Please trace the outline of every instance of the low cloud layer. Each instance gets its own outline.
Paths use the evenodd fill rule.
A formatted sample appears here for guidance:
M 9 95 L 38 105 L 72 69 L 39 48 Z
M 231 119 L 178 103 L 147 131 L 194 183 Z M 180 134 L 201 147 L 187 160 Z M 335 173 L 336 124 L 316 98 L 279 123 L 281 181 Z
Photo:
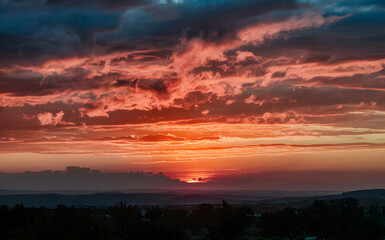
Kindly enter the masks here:
M 172 179 L 166 176 L 162 173 L 142 172 L 103 173 L 98 170 L 93 170 L 86 168 L 71 166 L 64 171 L 56 171 L 48 170 L 39 172 L 11 173 L 0 173 L 0 188 L 3 190 L 26 190 L 53 191 L 68 190 L 99 191 L 109 191 L 144 190 L 175 189 L 184 190 L 188 189 L 215 190 L 221 189 L 226 190 L 295 190 L 336 190 L 341 191 L 372 188 L 384 188 L 384 171 L 372 171 L 370 177 L 366 172 L 360 171 L 289 171 L 267 172 L 234 174 L 218 175 L 207 178 L 199 178 L 193 183 L 189 183 L 176 179 Z
M 0 188 L 8 190 L 107 190 L 105 191 L 114 190 L 139 189 L 178 188 L 183 187 L 183 183 L 178 180 L 173 180 L 160 173 L 147 173 L 141 172 L 119 173 L 103 173 L 97 170 L 73 166 L 68 166 L 65 171 L 53 171 L 49 170 L 38 172 L 29 172 L 14 174 L 4 173 L 0 173 L 1 184 Z

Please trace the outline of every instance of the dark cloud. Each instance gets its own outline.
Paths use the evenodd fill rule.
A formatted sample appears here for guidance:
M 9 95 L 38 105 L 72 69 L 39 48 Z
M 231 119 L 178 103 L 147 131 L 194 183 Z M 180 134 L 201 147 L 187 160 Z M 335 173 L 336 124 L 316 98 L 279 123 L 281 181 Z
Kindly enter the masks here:
M 210 102 L 208 101 L 213 101 L 216 99 L 216 95 L 215 95 L 211 93 L 205 93 L 198 91 L 192 91 L 194 92 L 190 92 L 183 98 L 178 98 L 174 100 L 174 104 L 177 106 L 183 106 L 183 108 L 188 109 L 189 109 L 196 106 L 196 105 L 200 105 Z
M 335 86 L 348 88 L 352 88 L 374 90 L 385 91 L 385 69 L 381 69 L 383 70 L 370 74 L 357 74 L 353 76 L 349 77 L 338 77 L 334 78 L 322 77 L 317 77 L 310 80 L 308 82 L 323 86 Z
M 133 61 L 138 62 L 148 62 L 157 61 L 163 59 L 167 59 L 171 57 L 172 53 L 172 51 L 168 50 L 154 50 L 156 51 L 151 51 L 136 53 L 131 53 L 126 56 L 127 57 L 120 57 L 111 59 L 111 65 L 115 65 L 123 63 L 128 63 Z
M 36 64 L 51 59 L 66 58 L 74 56 L 84 56 L 97 50 L 102 45 L 106 51 L 122 50 L 127 48 L 148 49 L 154 46 L 175 47 L 184 29 L 190 29 L 187 35 L 198 36 L 204 33 L 205 38 L 209 39 L 213 36 L 223 36 L 234 34 L 235 30 L 248 22 L 248 18 L 266 14 L 273 11 L 298 9 L 300 5 L 292 1 L 237 1 L 229 0 L 219 2 L 215 1 L 209 2 L 201 0 L 187 1 L 179 4 L 173 1 L 159 1 L 141 0 L 125 1 L 119 0 L 107 1 L 103 0 L 93 1 L 53 0 L 42 1 L 0 1 L 4 11 L 0 11 L 0 65 L 19 64 Z
M 230 38 L 241 28 L 257 22 L 270 22 L 286 18 L 299 11 L 310 9 L 311 4 L 301 4 L 293 0 L 287 1 L 243 0 L 209 1 L 197 0 L 184 2 L 139 0 L 126 1 L 118 0 L 108 1 L 104 0 L 90 1 L 57 0 L 11 1 L 0 1 L 3 9 L 0 13 L 0 64 L 5 65 L 14 64 L 34 64 L 53 58 L 64 58 L 74 56 L 85 56 L 93 52 L 108 51 L 122 51 L 131 49 L 152 49 L 156 47 L 174 48 L 183 32 L 188 39 L 199 36 L 209 42 L 220 42 Z M 263 56 L 291 55 L 295 49 L 302 49 L 309 52 L 303 58 L 303 62 L 333 62 L 361 58 L 374 58 L 385 50 L 384 40 L 385 32 L 376 27 L 385 21 L 381 8 L 383 3 L 376 1 L 355 1 L 351 4 L 345 1 L 327 3 L 329 14 L 340 14 L 355 13 L 351 16 L 327 27 L 315 30 L 307 30 L 291 34 L 288 38 L 273 40 L 257 48 L 249 46 L 243 47 Z M 142 61 L 150 61 L 157 58 L 154 54 L 150 56 L 142 56 Z M 161 51 L 158 57 L 165 58 L 170 54 Z M 356 8 L 348 10 L 353 5 L 367 10 L 361 11 Z M 335 12 L 337 9 L 348 9 L 344 12 Z M 322 8 L 314 4 L 313 8 Z M 16 8 L 20 11 L 13 12 Z
M 249 0 L 239 1 L 230 0 L 222 1 L 211 1 L 196 0 L 192 1 L 185 1 L 181 3 L 176 3 L 173 1 L 169 1 L 165 4 L 152 5 L 152 7 L 140 9 L 131 9 L 125 12 L 120 30 L 116 32 L 97 35 L 96 42 L 103 46 L 116 49 L 126 46 L 128 42 L 133 42 L 137 44 L 130 46 L 136 49 L 144 48 L 143 44 L 160 47 L 173 47 L 182 34 L 187 38 L 191 38 L 199 36 L 208 41 L 219 42 L 230 38 L 234 38 L 237 30 L 251 23 L 259 21 L 256 17 L 277 11 L 286 11 L 299 9 L 302 6 L 293 0 L 285 1 L 278 0 L 273 2 L 263 0 L 253 1 Z M 120 43 L 115 43 L 118 38 Z
M 164 76 L 163 78 L 155 79 L 141 79 L 125 80 L 117 79 L 113 85 L 113 86 L 118 87 L 126 87 L 135 89 L 136 88 L 140 90 L 153 92 L 154 93 L 160 97 L 168 97 L 170 92 L 174 88 L 178 86 L 180 84 L 181 80 L 177 75 L 176 73 L 172 73 L 168 76 Z
M 0 0 L 0 14 L 5 13 L 16 13 L 23 12 L 40 10 L 44 6 L 45 0 L 15 0 L 11 1 L 7 0 Z
M 385 18 L 383 12 L 372 9 L 372 11 L 364 12 L 346 12 L 346 14 L 353 13 L 350 17 L 341 20 L 328 26 L 317 29 L 311 29 L 294 32 L 284 38 L 279 38 L 270 40 L 259 46 L 244 46 L 242 49 L 254 52 L 255 54 L 269 58 L 273 58 L 285 56 L 299 59 L 304 63 L 314 62 L 315 63 L 332 64 L 354 60 L 375 60 L 384 58 L 385 46 L 385 30 L 377 26 L 385 24 Z
M 152 174 L 150 175 L 143 172 L 119 173 L 102 173 L 99 171 L 80 167 L 70 166 L 64 171 L 52 171 L 50 170 L 38 172 L 28 172 L 15 174 L 7 173 L 0 173 L 0 187 L 4 189 L 33 190 L 66 190 L 70 189 L 75 190 L 105 190 L 140 189 L 173 188 L 181 187 L 186 183 L 171 179 L 162 174 Z
M 338 9 L 342 7 L 345 7 L 345 9 L 353 8 L 359 8 L 355 10 L 368 11 L 368 9 L 373 9 L 378 10 L 385 7 L 385 3 L 381 0 L 341 0 L 334 2 L 334 8 Z M 378 8 L 380 9 L 375 9 Z
M 94 36 L 99 32 L 110 31 L 117 28 L 121 18 L 119 14 L 96 11 L 74 9 L 66 11 L 48 11 L 26 12 L 7 15 L 0 13 L 0 65 L 11 65 L 15 64 L 20 65 L 26 64 L 31 65 L 36 65 L 50 59 L 58 59 L 76 56 L 83 56 L 93 51 L 95 47 L 95 43 Z
M 167 78 L 154 80 L 144 79 L 141 80 L 137 82 L 137 87 L 143 90 L 146 90 L 154 92 L 159 95 L 168 96 L 168 94 L 172 88 L 177 86 L 180 83 L 181 79 L 177 77 L 170 77 L 172 78 Z
M 142 172 L 103 173 L 97 170 L 93 170 L 86 168 L 71 166 L 64 171 L 56 171 L 48 170 L 39 172 L 11 173 L 0 173 L 0 187 L 9 190 L 40 190 L 44 191 L 51 190 L 104 190 L 156 189 L 182 189 L 187 187 L 194 188 L 211 189 L 278 190 L 345 190 L 375 188 L 384 188 L 383 184 L 385 175 L 383 171 L 366 171 L 284 171 L 235 174 L 218 175 L 205 179 L 201 177 L 200 181 L 204 182 L 208 180 L 208 183 L 194 184 L 189 184 L 176 180 L 171 179 L 162 174 L 149 174 Z
M 49 7 L 78 7 L 95 8 L 99 8 L 113 10 L 123 11 L 124 9 L 136 7 L 142 7 L 150 5 L 155 3 L 157 1 L 151 0 L 84 0 L 80 1 L 76 0 L 46 0 L 45 5 Z

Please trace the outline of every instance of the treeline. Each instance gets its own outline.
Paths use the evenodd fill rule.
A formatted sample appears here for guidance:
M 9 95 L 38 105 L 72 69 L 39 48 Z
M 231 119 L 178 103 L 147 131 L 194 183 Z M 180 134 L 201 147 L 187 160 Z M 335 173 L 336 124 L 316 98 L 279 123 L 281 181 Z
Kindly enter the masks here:
M 208 239 L 213 240 L 244 240 L 248 239 L 263 240 L 303 239 L 310 236 L 318 237 L 318 239 L 351 240 L 375 240 L 384 238 L 384 226 L 382 220 L 382 209 L 378 207 L 371 207 L 367 209 L 361 208 L 355 199 L 344 199 L 330 202 L 316 201 L 309 207 L 300 209 L 287 208 L 273 212 L 267 212 L 257 216 L 250 207 L 233 207 L 225 202 L 220 206 L 203 204 L 193 209 L 176 209 L 153 207 L 145 209 L 120 203 L 114 206 L 103 209 L 97 208 L 80 208 L 59 206 L 55 209 L 39 208 L 26 208 L 21 205 L 17 205 L 11 208 L 5 207 L 0 207 L 0 240 L 7 240 L 68 240 L 126 240 L 130 239 L 139 240 L 157 239 L 168 240 Z
M 263 236 L 277 237 L 273 239 L 303 239 L 307 236 L 314 236 L 321 240 L 373 240 L 382 239 L 385 234 L 385 230 L 383 220 L 383 208 L 379 207 L 371 206 L 367 209 L 360 207 L 358 201 L 354 199 L 349 198 L 333 201 L 327 203 L 323 201 L 315 201 L 310 207 L 303 209 L 286 208 L 272 213 L 264 213 L 260 218 L 258 222 L 258 227 L 263 230 Z

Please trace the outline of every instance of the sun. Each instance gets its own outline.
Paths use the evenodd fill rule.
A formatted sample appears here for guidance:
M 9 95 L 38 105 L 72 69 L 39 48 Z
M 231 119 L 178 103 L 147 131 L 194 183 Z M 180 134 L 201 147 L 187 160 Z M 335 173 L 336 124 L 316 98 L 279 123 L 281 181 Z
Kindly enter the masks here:
M 212 175 L 211 173 L 204 172 L 198 171 L 200 172 L 195 172 L 195 171 L 193 172 L 183 173 L 183 175 L 178 176 L 178 180 L 179 179 L 184 182 L 186 182 L 190 184 L 199 183 L 206 183 L 211 181 Z
M 189 180 L 185 181 L 188 183 L 206 183 L 210 181 L 210 179 L 208 178 L 204 178 L 201 177 L 197 178 L 193 178 Z

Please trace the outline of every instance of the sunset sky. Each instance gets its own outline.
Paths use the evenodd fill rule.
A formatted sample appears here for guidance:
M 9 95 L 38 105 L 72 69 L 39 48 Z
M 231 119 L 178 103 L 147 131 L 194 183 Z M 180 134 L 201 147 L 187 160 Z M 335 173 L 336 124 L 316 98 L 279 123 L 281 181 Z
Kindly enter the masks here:
M 28 171 L 59 170 L 64 172 L 66 166 L 79 166 L 99 170 L 105 173 L 138 171 L 162 172 L 168 177 L 191 183 L 197 182 L 222 181 L 221 187 L 230 186 L 232 181 L 238 182 L 239 189 L 246 180 L 264 182 L 271 188 L 283 189 L 292 182 L 290 189 L 352 189 L 360 187 L 385 187 L 385 152 L 385 2 L 381 0 L 113 0 L 0 0 L 0 172 L 17 173 Z

